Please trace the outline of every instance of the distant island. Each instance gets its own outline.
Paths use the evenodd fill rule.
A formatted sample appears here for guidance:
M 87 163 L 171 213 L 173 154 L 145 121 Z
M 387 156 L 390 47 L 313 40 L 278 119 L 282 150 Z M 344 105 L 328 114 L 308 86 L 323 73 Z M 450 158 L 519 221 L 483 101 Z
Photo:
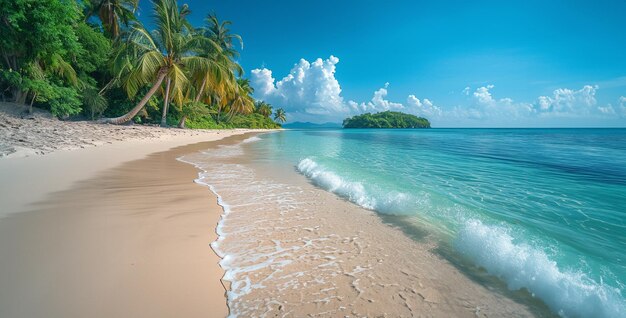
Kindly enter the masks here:
M 337 123 L 329 122 L 323 123 L 299 122 L 292 122 L 294 123 L 283 124 L 282 126 L 283 128 L 294 129 L 319 129 L 336 128 L 340 128 L 342 127 L 341 123 Z
M 367 113 L 347 118 L 343 121 L 343 128 L 430 128 L 430 122 L 425 118 L 400 112 L 388 111 L 373 114 Z

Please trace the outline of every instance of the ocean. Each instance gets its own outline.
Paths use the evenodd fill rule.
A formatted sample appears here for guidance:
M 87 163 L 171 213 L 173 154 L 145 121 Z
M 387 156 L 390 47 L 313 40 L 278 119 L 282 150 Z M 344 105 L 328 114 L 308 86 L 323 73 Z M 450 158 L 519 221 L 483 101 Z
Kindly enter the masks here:
M 377 226 L 399 229 L 409 239 L 424 244 L 469 277 L 482 277 L 481 285 L 502 285 L 513 294 L 527 294 L 529 298 L 539 300 L 552 312 L 564 317 L 626 317 L 626 129 L 469 129 L 353 130 L 332 129 L 284 131 L 260 135 L 238 145 L 181 158 L 204 170 L 197 182 L 208 185 L 220 196 L 226 212 L 218 230 L 221 241 L 251 225 L 250 214 L 246 214 L 238 228 L 228 224 L 231 205 L 243 208 L 263 200 L 263 216 L 279 210 L 284 223 L 289 211 L 303 211 L 302 203 L 309 209 L 302 217 L 315 216 L 315 202 L 306 199 L 318 192 L 308 192 L 309 187 L 321 190 L 364 211 L 372 211 L 382 222 Z M 272 268 L 273 277 L 284 271 L 275 268 L 293 263 L 300 248 L 295 242 L 289 251 L 278 235 L 274 247 L 243 259 L 244 246 L 229 247 L 218 240 L 213 247 L 225 258 L 223 266 L 232 285 L 229 300 L 233 314 L 247 314 L 237 299 L 264 284 L 248 274 L 260 268 Z M 236 164 L 223 158 L 239 158 Z M 278 260 L 267 255 L 283 255 Z M 399 251 L 410 255 L 413 250 Z

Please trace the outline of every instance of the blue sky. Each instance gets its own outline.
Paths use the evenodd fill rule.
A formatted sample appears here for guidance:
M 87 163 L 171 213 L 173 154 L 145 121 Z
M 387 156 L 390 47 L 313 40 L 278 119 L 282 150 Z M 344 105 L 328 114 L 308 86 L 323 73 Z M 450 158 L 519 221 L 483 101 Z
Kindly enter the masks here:
M 290 121 L 338 122 L 347 116 L 366 111 L 398 110 L 425 116 L 437 127 L 505 127 L 626 126 L 626 2 L 622 1 L 417 1 L 325 1 L 187 1 L 192 10 L 191 23 L 199 26 L 207 12 L 216 12 L 219 18 L 233 21 L 232 31 L 243 36 L 244 46 L 240 60 L 256 90 L 255 97 L 286 109 Z M 142 20 L 147 18 L 148 1 L 142 0 Z

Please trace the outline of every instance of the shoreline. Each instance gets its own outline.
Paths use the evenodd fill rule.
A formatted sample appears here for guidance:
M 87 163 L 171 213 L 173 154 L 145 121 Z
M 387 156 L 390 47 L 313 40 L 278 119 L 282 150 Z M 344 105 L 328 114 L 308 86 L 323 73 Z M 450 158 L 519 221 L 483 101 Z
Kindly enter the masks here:
M 2 207 L 0 214 L 0 220 L 7 215 L 27 209 L 29 204 L 43 200 L 48 193 L 65 190 L 78 181 L 95 176 L 98 172 L 113 168 L 125 162 L 141 159 L 153 153 L 165 151 L 178 147 L 203 142 L 216 141 L 234 135 L 238 135 L 253 132 L 263 132 L 268 130 L 240 129 L 231 130 L 200 131 L 189 134 L 167 134 L 157 138 L 137 139 L 122 140 L 87 148 L 71 149 L 62 149 L 41 155 L 16 156 L 0 157 L 0 175 L 6 180 L 11 180 L 11 183 L 0 183 L 0 200 Z M 179 132 L 173 128 L 172 132 Z
M 185 154 L 218 145 L 231 143 L 260 131 L 256 130 L 236 130 L 173 138 L 167 141 L 143 142 L 128 141 L 76 151 L 58 151 L 47 155 L 22 158 L 5 158 L 0 160 L 0 172 L 4 177 L 2 196 L 3 214 L 0 218 L 0 281 L 2 286 L 13 286 L 0 291 L 0 311 L 3 316 L 20 317 L 44 316 L 55 317 L 150 315 L 166 317 L 183 313 L 187 316 L 226 316 L 228 312 L 219 258 L 209 246 L 217 237 L 215 230 L 221 211 L 214 195 L 192 181 L 197 177 L 197 169 L 176 159 Z
M 257 156 L 243 149 L 251 146 L 243 144 L 221 148 L 216 152 L 192 154 L 183 158 L 200 169 L 199 183 L 204 184 L 222 200 L 223 216 L 218 225 L 219 239 L 211 246 L 220 255 L 228 255 L 221 264 L 225 272 L 225 280 L 231 287 L 227 295 L 232 314 L 244 316 L 253 316 L 265 314 L 288 315 L 377 316 L 381 315 L 406 316 L 419 314 L 437 316 L 525 316 L 550 317 L 554 316 L 542 303 L 499 287 L 479 282 L 436 252 L 436 243 L 426 238 L 416 240 L 397 226 L 384 222 L 379 214 L 361 207 L 315 186 L 301 174 L 283 171 L 284 166 L 274 167 L 264 161 L 256 161 Z

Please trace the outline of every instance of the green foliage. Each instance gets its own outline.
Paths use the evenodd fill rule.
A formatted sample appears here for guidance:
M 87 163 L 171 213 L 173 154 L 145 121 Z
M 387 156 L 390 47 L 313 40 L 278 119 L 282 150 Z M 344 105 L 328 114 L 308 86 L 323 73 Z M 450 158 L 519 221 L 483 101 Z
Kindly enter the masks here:
M 129 22 L 137 20 L 134 14 L 138 6 L 140 0 L 84 0 L 86 12 L 86 19 L 96 15 L 100 20 L 107 35 L 113 38 L 117 38 L 124 27 L 128 26 Z
M 215 111 L 209 108 L 209 106 L 201 102 L 188 102 L 182 107 L 181 114 L 191 119 L 200 117 L 205 116 L 216 113 Z
M 93 87 L 89 87 L 82 91 L 82 102 L 85 110 L 87 114 L 92 120 L 101 115 L 108 106 L 108 102 L 104 96 L 100 95 L 97 89 Z
M 52 114 L 61 118 L 62 118 L 80 113 L 82 109 L 81 108 L 82 103 L 79 95 L 75 88 L 58 86 L 55 87 L 53 86 L 51 93 L 48 97 L 50 106 L 50 110 Z
M 278 109 L 277 109 L 274 115 L 274 120 L 278 122 L 283 123 L 286 121 L 286 114 L 284 110 L 285 109 L 280 108 Z
M 387 111 L 373 114 L 367 113 L 347 118 L 343 122 L 343 127 L 346 128 L 430 128 L 430 122 L 425 118 L 419 117 L 412 115 L 399 112 Z
M 212 116 L 202 116 L 197 118 L 189 119 L 186 125 L 188 128 L 203 129 L 223 129 L 240 128 L 263 129 L 276 129 L 281 127 L 279 124 L 264 116 L 256 113 L 246 114 L 235 115 L 230 121 L 217 123 Z
M 100 71 L 105 68 L 111 48 L 109 41 L 97 30 L 83 22 L 77 2 L 73 0 L 0 0 L 0 18 L 6 23 L 0 23 L 0 50 L 4 58 L 0 67 L 0 90 L 10 91 L 16 102 L 23 103 L 29 101 L 44 103 L 55 116 L 64 117 L 79 114 L 83 101 L 95 113 L 101 112 L 106 103 L 102 96 L 97 97 L 93 93 L 98 83 L 91 77 L 91 73 Z
M 258 101 L 256 104 L 255 112 L 267 118 L 269 118 L 271 115 L 273 110 L 271 105 L 263 101 Z
M 0 23 L 0 49 L 5 57 L 5 68 L 20 71 L 27 64 L 35 60 L 41 60 L 46 61 L 55 55 L 65 57 L 80 50 L 73 27 L 81 15 L 75 0 L 0 0 L 0 19 L 3 23 Z
M 131 120 L 143 123 L 155 123 L 163 115 L 172 125 L 186 120 L 190 128 L 276 128 L 281 126 L 271 119 L 272 107 L 268 103 L 256 108 L 259 112 L 255 113 L 253 90 L 248 79 L 242 78 L 243 70 L 236 60 L 238 53 L 236 47 L 243 44 L 241 37 L 230 32 L 231 21 L 219 21 L 214 14 L 208 15 L 205 26 L 196 29 L 187 19 L 191 9 L 175 0 L 152 0 L 153 30 L 147 30 L 137 18 L 136 13 L 139 0 L 0 0 L 0 89 L 4 98 L 9 97 L 18 103 L 29 104 L 50 110 L 54 115 L 63 118 L 80 114 L 93 119 L 103 115 L 109 117 L 106 122 L 119 123 Z M 285 121 L 284 110 L 280 109 L 273 118 L 280 123 Z M 168 104 L 172 106 L 167 115 Z
M 259 128 L 268 129 L 281 128 L 280 124 L 273 121 L 269 118 L 259 114 L 252 113 L 247 115 L 238 115 L 234 116 L 231 122 L 233 128 Z
M 75 61 L 77 69 L 87 73 L 91 73 L 105 68 L 112 49 L 110 41 L 98 30 L 94 27 L 80 21 L 76 27 L 75 31 L 82 49 L 78 51 Z

